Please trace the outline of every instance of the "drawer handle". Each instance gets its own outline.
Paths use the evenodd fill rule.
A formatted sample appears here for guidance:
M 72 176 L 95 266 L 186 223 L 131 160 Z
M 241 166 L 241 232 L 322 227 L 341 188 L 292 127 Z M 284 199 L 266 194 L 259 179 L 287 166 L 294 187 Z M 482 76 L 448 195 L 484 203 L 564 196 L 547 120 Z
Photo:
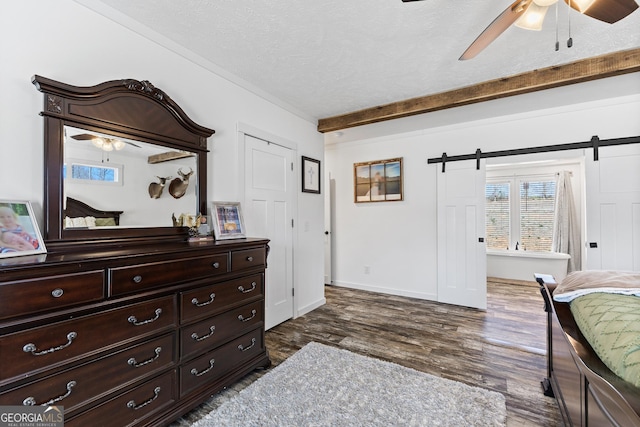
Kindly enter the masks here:
M 155 352 L 155 356 L 149 359 L 142 362 L 138 363 L 135 358 L 129 358 L 127 362 L 130 365 L 136 368 L 141 367 L 150 363 L 158 359 L 160 355 L 161 349 L 161 347 L 157 347 L 154 351 Z
M 220 266 L 219 262 L 215 262 L 211 265 L 214 266 L 212 267 L 216 269 L 220 267 Z
M 251 312 L 251 317 L 245 318 L 244 318 L 242 314 L 238 315 L 238 320 L 243 321 L 241 322 L 246 322 L 252 319 L 256 316 L 257 312 L 254 308 Z
M 191 338 L 197 341 L 201 341 L 206 339 L 210 337 L 214 334 L 215 330 L 215 326 L 212 326 L 209 328 L 211 332 L 201 337 L 198 336 L 196 332 L 192 333 Z
M 31 343 L 24 345 L 23 350 L 26 353 L 30 353 L 36 356 L 44 355 L 47 354 L 52 353 L 56 351 L 61 350 L 69 346 L 77 336 L 77 332 L 71 332 L 67 334 L 67 343 L 57 347 L 53 347 L 47 350 L 37 352 L 37 347 L 35 344 Z
M 153 322 L 159 319 L 161 312 L 162 314 L 162 309 L 158 307 L 155 311 L 155 317 L 147 320 L 138 322 L 137 318 L 133 315 L 128 317 L 128 322 L 131 323 L 136 326 L 139 326 Z
M 202 307 L 210 304 L 214 302 L 215 298 L 215 293 L 211 293 L 210 296 L 209 300 L 204 302 L 200 303 L 197 298 L 194 297 L 191 301 L 192 304 L 198 307 Z
M 245 259 L 249 262 L 253 262 L 254 258 L 251 256 L 249 256 Z
M 190 373 L 198 377 L 204 375 L 210 371 L 214 368 L 215 360 L 216 359 L 211 359 L 209 362 L 209 367 L 206 369 L 200 372 L 198 372 L 196 368 L 191 369 Z
M 142 277 L 141 275 L 137 275 L 133 277 L 133 282 L 135 282 L 137 284 L 142 282 Z
M 256 339 L 254 338 L 252 338 L 251 343 L 252 344 L 247 347 L 244 347 L 242 344 L 238 345 L 238 349 L 243 352 L 247 351 L 254 347 L 256 343 Z
M 70 395 L 72 391 L 72 388 L 76 385 L 76 381 L 69 381 L 66 386 L 67 392 L 59 397 L 52 399 L 46 402 L 39 405 L 45 406 L 49 406 L 57 402 L 61 401 Z M 23 400 L 23 406 L 34 406 L 38 405 L 34 397 L 28 397 Z
M 247 293 L 251 292 L 256 289 L 257 284 L 255 281 L 251 283 L 252 287 L 250 289 L 244 290 L 246 289 L 242 286 L 240 286 L 239 285 L 238 290 L 243 293 Z
M 54 298 L 58 298 L 62 296 L 64 293 L 63 289 L 57 288 L 51 292 L 51 294 Z
M 146 401 L 138 405 L 136 405 L 134 400 L 130 400 L 127 404 L 127 407 L 132 409 L 137 410 L 151 403 L 158 398 L 161 388 L 157 386 L 154 390 L 154 396 Z

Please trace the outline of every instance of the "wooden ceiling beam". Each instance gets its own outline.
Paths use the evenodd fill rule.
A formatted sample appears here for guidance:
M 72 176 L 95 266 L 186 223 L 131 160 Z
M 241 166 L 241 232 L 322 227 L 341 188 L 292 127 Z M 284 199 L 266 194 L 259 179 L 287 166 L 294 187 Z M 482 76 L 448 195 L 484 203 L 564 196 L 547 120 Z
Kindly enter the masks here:
M 489 81 L 466 87 L 436 94 L 419 97 L 318 120 L 318 131 L 323 133 L 435 111 L 526 93 L 640 71 L 640 48 L 636 48 L 581 60 L 566 64 L 549 67 Z

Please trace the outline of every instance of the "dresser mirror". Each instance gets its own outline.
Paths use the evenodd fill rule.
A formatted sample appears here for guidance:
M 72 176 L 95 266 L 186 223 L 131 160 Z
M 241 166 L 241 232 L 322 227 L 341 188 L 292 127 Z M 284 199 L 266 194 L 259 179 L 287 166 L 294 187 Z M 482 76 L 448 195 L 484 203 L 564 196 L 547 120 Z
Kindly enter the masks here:
M 32 80 L 37 89 L 44 93 L 44 145 L 45 159 L 44 236 L 48 249 L 60 247 L 71 249 L 87 244 L 120 245 L 163 239 L 184 240 L 188 235 L 188 228 L 177 226 L 173 220 L 183 214 L 206 214 L 207 139 L 215 131 L 195 124 L 170 97 L 147 81 L 116 80 L 89 87 L 72 86 L 35 75 Z
M 121 212 L 118 223 L 110 224 L 106 221 L 98 221 L 98 226 L 111 227 L 173 227 L 172 216 L 179 217 L 182 213 L 193 214 L 199 212 L 197 189 L 197 153 L 184 150 L 176 150 L 146 142 L 124 138 L 119 138 L 70 126 L 64 126 L 64 145 L 63 186 L 65 218 L 63 228 L 77 228 L 85 226 L 80 218 L 66 208 L 70 198 L 100 210 Z

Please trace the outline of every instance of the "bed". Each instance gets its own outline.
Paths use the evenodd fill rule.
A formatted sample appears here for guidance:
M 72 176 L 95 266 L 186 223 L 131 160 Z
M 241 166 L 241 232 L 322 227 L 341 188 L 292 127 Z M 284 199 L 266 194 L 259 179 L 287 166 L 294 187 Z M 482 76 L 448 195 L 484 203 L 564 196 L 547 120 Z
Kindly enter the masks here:
M 537 275 L 536 280 L 540 283 L 547 313 L 547 364 L 548 372 L 543 384 L 545 395 L 556 397 L 565 426 L 611 426 L 640 427 L 640 273 L 604 271 L 583 271 L 571 273 L 559 285 L 543 275 Z
M 120 222 L 120 216 L 124 211 L 109 211 L 97 209 L 85 203 L 67 196 L 64 214 L 65 218 L 65 228 L 83 228 L 90 227 L 113 226 L 118 226 Z

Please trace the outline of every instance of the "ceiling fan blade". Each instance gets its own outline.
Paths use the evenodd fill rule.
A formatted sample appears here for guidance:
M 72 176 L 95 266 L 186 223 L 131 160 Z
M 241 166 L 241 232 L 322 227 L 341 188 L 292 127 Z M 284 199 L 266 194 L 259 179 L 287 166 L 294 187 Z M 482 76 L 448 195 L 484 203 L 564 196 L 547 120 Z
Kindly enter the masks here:
M 142 148 L 140 146 L 132 142 L 124 141 L 123 142 L 125 143 L 138 148 Z
M 422 0 L 402 0 L 402 2 L 409 2 L 420 1 L 424 1 Z
M 495 40 L 501 34 L 515 22 L 528 8 L 533 0 L 516 0 L 499 15 L 474 41 L 465 51 L 458 60 L 465 60 L 473 58 Z
M 90 140 L 98 138 L 94 135 L 88 134 L 79 134 L 77 135 L 70 136 L 74 139 L 79 140 Z
M 612 24 L 624 18 L 633 12 L 639 7 L 635 0 L 599 0 L 595 1 L 583 11 L 580 6 L 581 2 L 573 0 L 566 0 L 564 1 L 577 11 L 600 21 Z

